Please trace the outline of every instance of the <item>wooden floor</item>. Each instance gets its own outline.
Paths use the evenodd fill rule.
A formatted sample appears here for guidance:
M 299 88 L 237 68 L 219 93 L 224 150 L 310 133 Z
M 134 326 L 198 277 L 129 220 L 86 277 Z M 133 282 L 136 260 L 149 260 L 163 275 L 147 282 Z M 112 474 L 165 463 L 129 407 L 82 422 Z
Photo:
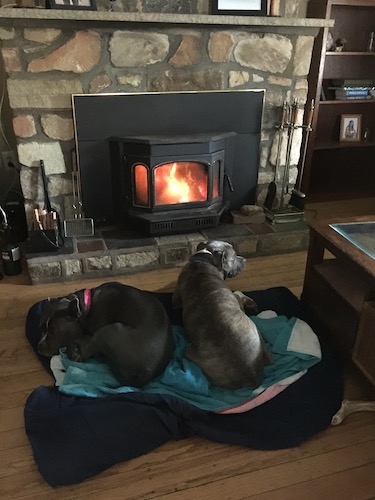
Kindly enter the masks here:
M 47 485 L 38 473 L 24 429 L 23 412 L 25 400 L 32 390 L 40 385 L 50 385 L 53 381 L 43 370 L 24 337 L 24 322 L 27 311 L 36 302 L 49 296 L 60 296 L 79 288 L 95 286 L 104 280 L 91 280 L 86 282 L 32 286 L 26 273 L 16 277 L 5 277 L 0 283 L 0 360 L 1 380 L 0 403 L 0 499 L 28 498 L 43 499 L 152 499 L 235 499 L 250 498 L 266 500 L 330 498 L 334 500 L 358 500 L 375 498 L 375 413 L 363 412 L 350 415 L 340 426 L 331 427 L 296 449 L 276 451 L 255 451 L 236 446 L 218 444 L 199 438 L 192 438 L 177 442 L 169 442 L 151 453 L 113 467 L 99 475 L 78 485 L 53 489 Z M 299 296 L 302 288 L 306 256 L 305 252 L 249 259 L 246 271 L 229 282 L 232 288 L 246 290 L 264 289 L 275 286 L 286 286 Z M 375 214 L 375 199 L 355 203 L 321 204 L 309 206 L 306 213 L 307 219 L 315 217 Z M 122 277 L 119 281 L 144 289 L 172 291 L 180 269 L 173 269 Z M 374 391 L 352 366 L 347 366 L 345 395 L 351 399 L 374 399 Z

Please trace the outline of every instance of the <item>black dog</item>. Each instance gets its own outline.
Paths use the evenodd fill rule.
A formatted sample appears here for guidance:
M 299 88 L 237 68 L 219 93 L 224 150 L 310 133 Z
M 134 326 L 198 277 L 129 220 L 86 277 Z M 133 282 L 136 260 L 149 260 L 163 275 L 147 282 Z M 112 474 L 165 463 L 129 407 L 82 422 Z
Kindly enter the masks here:
M 90 289 L 83 289 L 64 297 L 48 300 L 42 313 L 40 325 L 42 336 L 38 344 L 38 353 L 50 357 L 56 355 L 61 347 L 67 347 L 67 354 L 73 361 L 84 361 L 93 356 L 101 355 L 121 385 L 143 387 L 164 370 L 171 358 L 174 346 L 170 322 L 164 307 L 151 293 L 118 283 L 112 282 Z

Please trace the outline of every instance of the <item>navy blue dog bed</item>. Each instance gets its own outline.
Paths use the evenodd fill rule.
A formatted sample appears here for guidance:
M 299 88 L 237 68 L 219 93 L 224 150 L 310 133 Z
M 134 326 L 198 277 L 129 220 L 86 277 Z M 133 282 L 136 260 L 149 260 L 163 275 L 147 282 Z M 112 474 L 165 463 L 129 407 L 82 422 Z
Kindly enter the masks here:
M 271 400 L 245 413 L 222 415 L 202 410 L 172 396 L 138 392 L 99 398 L 89 398 L 64 395 L 54 387 L 40 387 L 33 391 L 27 400 L 24 413 L 26 431 L 32 447 L 35 461 L 41 474 L 48 484 L 54 486 L 78 483 L 116 464 L 144 454 L 171 440 L 179 440 L 196 435 L 218 442 L 234 444 L 260 450 L 273 450 L 298 446 L 312 436 L 329 426 L 332 417 L 340 408 L 343 395 L 343 379 L 341 363 L 333 350 L 316 331 L 321 342 L 322 360 L 314 366 L 301 378 Z M 260 311 L 272 308 L 278 315 L 295 316 L 308 321 L 299 301 L 288 289 L 282 287 L 246 293 L 257 302 Z M 26 322 L 26 335 L 37 356 L 36 345 L 40 338 L 38 324 L 44 300 L 35 304 L 29 311 Z M 181 325 L 181 314 L 172 309 L 171 293 L 155 293 L 158 299 L 162 302 L 175 325 Z M 49 360 L 38 356 L 44 367 L 49 371 Z

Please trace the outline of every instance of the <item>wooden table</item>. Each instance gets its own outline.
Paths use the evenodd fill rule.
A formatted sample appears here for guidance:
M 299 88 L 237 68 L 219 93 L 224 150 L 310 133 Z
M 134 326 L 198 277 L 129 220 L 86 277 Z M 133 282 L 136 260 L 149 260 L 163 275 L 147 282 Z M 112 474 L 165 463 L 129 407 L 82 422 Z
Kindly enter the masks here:
M 374 216 L 312 221 L 309 223 L 310 229 L 310 242 L 303 290 L 301 301 L 311 314 L 313 319 L 332 337 L 343 351 L 350 354 L 354 362 L 369 380 L 375 385 L 375 260 L 333 229 L 330 224 L 354 222 L 370 222 L 375 220 Z

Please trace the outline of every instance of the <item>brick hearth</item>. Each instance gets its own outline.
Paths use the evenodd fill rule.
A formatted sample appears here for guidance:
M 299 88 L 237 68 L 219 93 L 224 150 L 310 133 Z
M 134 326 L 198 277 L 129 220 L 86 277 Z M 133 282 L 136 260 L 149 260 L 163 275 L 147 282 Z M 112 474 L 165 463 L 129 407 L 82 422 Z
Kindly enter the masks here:
M 95 236 L 88 238 L 66 238 L 64 247 L 56 252 L 48 253 L 26 253 L 29 272 L 33 284 L 79 280 L 85 278 L 96 278 L 121 275 L 165 268 L 182 266 L 195 251 L 198 243 L 208 239 L 218 239 L 230 242 L 239 254 L 246 257 L 294 252 L 306 249 L 308 242 L 308 230 L 306 222 L 298 222 L 273 224 L 266 222 L 255 224 L 239 224 L 223 223 L 212 229 L 206 229 L 199 232 L 169 236 L 145 237 L 131 231 L 122 231 L 108 228 L 96 231 Z

